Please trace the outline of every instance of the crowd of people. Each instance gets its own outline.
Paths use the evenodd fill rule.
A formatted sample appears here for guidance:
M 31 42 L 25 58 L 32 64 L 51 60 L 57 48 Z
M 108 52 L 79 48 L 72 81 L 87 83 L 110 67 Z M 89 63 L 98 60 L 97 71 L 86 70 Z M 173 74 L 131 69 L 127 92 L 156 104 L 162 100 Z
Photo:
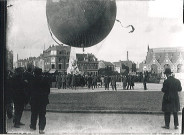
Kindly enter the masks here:
M 5 83 L 5 96 L 6 110 L 8 118 L 13 118 L 13 123 L 15 128 L 19 128 L 24 125 L 21 121 L 22 114 L 25 106 L 29 103 L 31 107 L 30 125 L 30 129 L 36 130 L 37 120 L 39 115 L 39 133 L 44 135 L 44 131 L 46 124 L 46 107 L 49 103 L 49 98 L 51 83 L 55 81 L 58 89 L 69 89 L 67 88 L 75 89 L 79 86 L 85 87 L 85 86 L 89 89 L 94 89 L 100 87 L 105 86 L 105 90 L 109 90 L 109 87 L 111 84 L 112 90 L 117 91 L 116 83 L 121 79 L 121 81 L 123 84 L 123 89 L 134 89 L 134 76 L 129 74 L 125 76 L 120 77 L 116 75 L 109 76 L 107 75 L 103 76 L 89 75 L 79 75 L 71 74 L 63 75 L 60 73 L 56 75 L 51 75 L 47 73 L 43 73 L 41 68 L 35 68 L 32 72 L 32 69 L 25 70 L 22 67 L 16 68 L 14 73 L 8 71 L 6 75 L 7 77 Z M 162 104 L 162 110 L 164 113 L 165 125 L 163 128 L 169 129 L 170 116 L 172 112 L 174 116 L 174 123 L 175 129 L 178 129 L 178 111 L 180 111 L 180 104 L 179 99 L 178 92 L 182 90 L 181 84 L 179 80 L 174 78 L 171 74 L 172 73 L 170 69 L 165 69 L 167 70 L 163 73 L 166 74 L 167 79 L 164 81 L 162 91 L 164 94 Z M 147 79 L 147 75 L 143 75 L 143 81 L 144 89 L 147 89 L 146 85 Z M 12 104 L 14 104 L 14 117 L 12 111 Z M 99 81 L 99 86 L 98 84 Z
M 52 86 L 50 87 L 54 87 L 59 89 L 76 89 L 76 87 L 86 87 L 89 89 L 93 89 L 101 87 L 103 87 L 106 89 L 104 90 L 109 90 L 110 85 L 112 88 L 112 90 L 117 90 L 117 86 L 116 88 L 117 82 L 122 82 L 123 89 L 126 90 L 130 89 L 134 89 L 135 81 L 135 76 L 130 74 L 121 76 L 115 75 L 110 75 L 112 76 L 106 75 L 101 76 L 93 75 L 75 75 L 70 74 L 64 75 L 60 73 L 59 74 L 50 76 L 50 79 L 53 83 L 54 81 L 54 86 L 51 84 Z M 144 77 L 143 80 L 144 89 L 146 90 L 147 89 L 146 84 L 147 80 L 145 79 L 148 77 Z
M 63 74 L 59 73 L 57 74 L 53 74 L 42 72 L 42 69 L 38 68 L 33 69 L 29 68 L 26 70 L 20 67 L 16 68 L 14 72 L 8 71 L 6 75 L 7 77 L 5 82 L 6 110 L 8 118 L 13 118 L 13 123 L 15 128 L 19 128 L 24 125 L 21 121 L 22 114 L 25 106 L 29 103 L 31 107 L 31 111 L 30 128 L 36 131 L 36 126 L 38 115 L 39 117 L 39 132 L 44 133 L 46 122 L 46 107 L 49 102 L 48 97 L 50 93 L 50 89 L 52 86 L 53 82 L 55 82 L 55 87 L 59 89 L 72 89 L 76 90 L 77 87 L 86 87 L 93 90 L 100 87 L 106 90 L 110 90 L 110 85 L 113 91 L 117 91 L 117 82 L 123 82 L 123 89 L 134 89 L 134 76 L 129 74 L 125 76 L 111 75 L 112 76 L 106 75 L 102 76 L 92 75 L 87 75 Z M 13 110 L 12 105 L 14 105 L 14 117 L 12 112 Z
M 20 67 L 21 68 L 16 68 L 14 73 L 10 72 L 7 72 L 7 78 L 5 82 L 5 97 L 6 109 L 8 118 L 12 118 L 13 117 L 13 122 L 15 128 L 19 128 L 25 124 L 21 122 L 21 119 L 23 111 L 25 106 L 29 103 L 31 107 L 31 112 L 30 129 L 35 130 L 36 130 L 37 120 L 39 115 L 39 132 L 40 134 L 44 134 L 44 130 L 46 125 L 46 116 L 45 118 L 46 112 L 46 107 L 48 103 L 49 105 L 49 101 L 48 97 L 50 93 L 50 87 L 49 80 L 46 75 L 42 74 L 42 69 L 38 68 L 35 68 L 33 72 L 29 69 L 25 72 L 24 69 Z M 14 106 L 14 118 L 12 113 L 13 114 L 12 103 Z

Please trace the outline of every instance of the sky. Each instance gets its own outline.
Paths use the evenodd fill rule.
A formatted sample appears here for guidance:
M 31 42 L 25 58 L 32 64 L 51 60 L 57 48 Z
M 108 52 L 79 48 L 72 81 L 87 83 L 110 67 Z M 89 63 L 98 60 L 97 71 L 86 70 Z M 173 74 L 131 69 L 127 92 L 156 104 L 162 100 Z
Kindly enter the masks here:
M 155 0 L 149 1 L 143 0 L 116 0 L 117 9 L 117 13 L 116 18 L 121 21 L 123 26 L 132 25 L 135 27 L 135 31 L 132 33 L 128 32 L 132 29 L 128 28 L 126 29 L 121 27 L 120 23 L 116 22 L 108 36 L 102 41 L 96 45 L 85 49 L 84 53 L 93 53 L 99 60 L 103 60 L 107 61 L 114 62 L 127 59 L 126 54 L 128 50 L 129 54 L 129 60 L 139 63 L 145 60 L 147 52 L 147 47 L 153 48 L 168 47 L 183 47 L 184 39 L 182 35 L 184 35 L 183 17 L 183 0 Z M 46 0 L 9 0 L 8 3 L 14 6 L 8 7 L 8 16 L 7 39 L 7 47 L 14 52 L 14 63 L 16 60 L 17 52 L 20 59 L 31 57 L 37 57 L 43 52 L 44 48 L 47 49 L 51 45 L 56 44 L 53 39 L 52 39 L 48 29 L 46 15 Z M 76 49 L 76 53 L 82 53 L 82 49 Z

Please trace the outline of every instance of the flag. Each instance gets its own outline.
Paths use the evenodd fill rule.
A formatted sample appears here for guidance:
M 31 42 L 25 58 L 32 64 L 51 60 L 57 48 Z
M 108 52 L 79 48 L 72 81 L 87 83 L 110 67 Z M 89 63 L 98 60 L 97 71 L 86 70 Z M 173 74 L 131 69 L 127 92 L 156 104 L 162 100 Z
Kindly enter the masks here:
M 77 64 L 76 53 L 76 51 L 74 47 L 71 47 L 71 49 L 69 61 L 69 65 L 67 69 L 67 75 L 68 73 L 71 74 L 77 74 L 75 75 L 80 74 Z

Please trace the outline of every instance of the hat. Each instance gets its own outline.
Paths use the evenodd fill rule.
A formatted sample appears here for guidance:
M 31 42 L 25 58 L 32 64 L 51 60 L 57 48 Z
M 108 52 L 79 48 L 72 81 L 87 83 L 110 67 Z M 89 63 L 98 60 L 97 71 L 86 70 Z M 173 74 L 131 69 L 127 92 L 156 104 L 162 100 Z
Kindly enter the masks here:
M 164 74 L 171 74 L 172 73 L 170 68 L 166 68 Z
M 24 71 L 25 70 L 21 67 L 19 67 L 15 69 L 15 73 L 23 73 Z
M 34 74 L 37 75 L 41 75 L 42 73 L 42 69 L 40 68 L 35 68 L 34 70 Z

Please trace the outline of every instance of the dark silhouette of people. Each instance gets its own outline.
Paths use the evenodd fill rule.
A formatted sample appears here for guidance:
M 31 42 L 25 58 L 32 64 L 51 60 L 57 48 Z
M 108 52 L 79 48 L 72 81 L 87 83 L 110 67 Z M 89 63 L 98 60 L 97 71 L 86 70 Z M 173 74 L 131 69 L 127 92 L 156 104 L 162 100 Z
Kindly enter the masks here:
M 45 118 L 46 112 L 46 107 L 48 103 L 49 105 L 49 101 L 48 97 L 50 93 L 50 88 L 49 84 L 48 79 L 42 76 L 42 69 L 38 68 L 35 68 L 34 71 L 34 78 L 31 83 L 30 86 L 30 96 L 31 114 L 31 121 L 30 128 L 34 130 L 36 130 L 37 119 L 39 115 L 39 132 L 40 134 L 44 134 L 44 130 L 46 125 L 46 116 Z
M 13 93 L 12 97 L 14 105 L 15 113 L 14 112 L 14 117 L 13 121 L 15 129 L 16 128 L 20 128 L 21 125 L 26 125 L 20 122 L 21 120 L 22 115 L 24 107 L 24 104 L 25 106 L 27 100 L 26 97 L 26 93 L 25 91 L 26 87 L 26 83 L 23 78 L 24 69 L 21 67 L 15 69 L 15 74 L 12 79 L 12 95 Z
M 181 84 L 179 80 L 174 78 L 171 74 L 172 73 L 170 68 L 166 68 L 164 74 L 166 74 L 167 79 L 165 80 L 163 84 L 162 91 L 164 93 L 162 103 L 162 110 L 164 113 L 165 126 L 161 127 L 164 128 L 169 129 L 170 127 L 170 117 L 171 113 L 173 113 L 174 119 L 174 125 L 175 129 L 178 129 L 178 124 L 179 126 L 178 119 L 178 111 L 180 111 L 180 103 L 179 99 L 178 92 L 182 90 Z

